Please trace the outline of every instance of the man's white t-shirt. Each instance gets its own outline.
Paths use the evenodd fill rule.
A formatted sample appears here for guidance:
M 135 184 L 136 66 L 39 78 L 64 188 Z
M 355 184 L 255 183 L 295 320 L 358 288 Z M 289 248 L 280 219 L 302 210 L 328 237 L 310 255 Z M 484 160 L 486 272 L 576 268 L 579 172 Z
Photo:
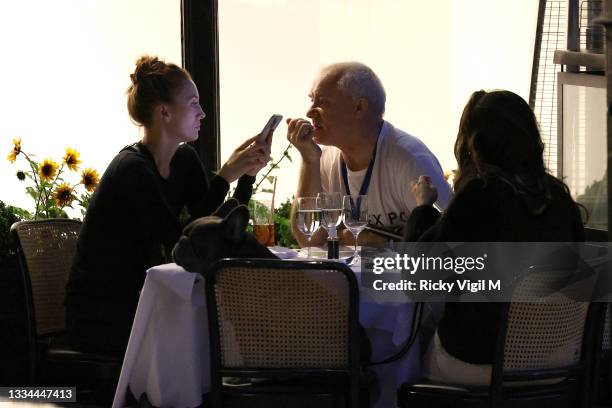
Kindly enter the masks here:
M 411 181 L 417 180 L 420 175 L 430 176 L 433 184 L 438 190 L 438 204 L 444 209 L 451 197 L 451 189 L 444 179 L 443 171 L 437 159 L 421 140 L 393 127 L 390 123 L 384 121 L 378 138 L 374 166 L 367 192 L 370 223 L 374 227 L 387 229 L 400 234 L 412 209 L 417 205 L 411 191 Z M 320 162 L 322 189 L 326 192 L 340 192 L 344 195 L 347 194 L 342 178 L 341 167 L 341 153 L 338 148 L 324 145 Z M 359 194 L 367 169 L 354 172 L 347 169 L 347 175 L 351 195 Z

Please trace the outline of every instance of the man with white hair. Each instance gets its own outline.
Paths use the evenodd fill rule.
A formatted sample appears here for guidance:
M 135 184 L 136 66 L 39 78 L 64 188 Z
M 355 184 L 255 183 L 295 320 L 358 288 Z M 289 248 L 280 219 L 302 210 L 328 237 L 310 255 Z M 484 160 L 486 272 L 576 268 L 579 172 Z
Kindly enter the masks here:
M 394 127 L 383 119 L 386 95 L 380 80 L 370 68 L 359 62 L 347 62 L 330 65 L 322 69 L 315 80 L 309 95 L 312 104 L 307 113 L 312 122 L 304 119 L 288 119 L 288 139 L 298 150 L 302 157 L 302 162 L 296 197 L 316 196 L 320 192 L 339 192 L 343 195 L 368 194 L 369 224 L 375 228 L 393 231 L 400 235 L 409 214 L 416 204 L 411 193 L 411 183 L 423 175 L 429 177 L 438 191 L 438 205 L 445 207 L 450 197 L 450 189 L 444 178 L 442 169 L 437 159 L 422 141 Z M 381 237 L 369 231 L 360 233 L 360 244 L 369 244 L 381 242 Z M 295 207 L 293 213 L 293 234 L 303 247 L 308 241 L 295 226 Z M 312 237 L 311 245 L 321 245 L 326 238 L 325 230 L 320 230 Z M 355 241 L 349 230 L 341 230 L 338 235 L 345 245 Z

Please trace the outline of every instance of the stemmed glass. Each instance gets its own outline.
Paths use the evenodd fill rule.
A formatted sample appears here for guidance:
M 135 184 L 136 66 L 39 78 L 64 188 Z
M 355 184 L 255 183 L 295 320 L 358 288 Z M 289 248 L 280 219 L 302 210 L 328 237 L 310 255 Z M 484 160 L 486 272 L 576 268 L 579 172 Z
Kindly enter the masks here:
M 360 232 L 364 229 L 368 222 L 369 212 L 368 214 L 367 195 L 347 195 L 343 197 L 343 221 L 347 229 L 349 229 L 355 238 L 355 244 L 353 258 L 349 264 L 350 265 L 358 264 L 361 260 L 360 256 L 357 250 L 358 237 Z
M 317 206 L 317 201 L 316 197 L 299 197 L 297 201 L 296 224 L 301 233 L 307 237 L 308 241 L 308 259 L 311 255 L 311 246 L 310 244 L 312 235 L 320 227 L 321 211 Z
M 322 218 L 321 223 L 328 233 L 328 237 L 331 239 L 337 238 L 337 226 L 341 223 L 342 203 L 342 195 L 338 192 L 319 192 L 317 198 L 317 207 L 321 210 Z

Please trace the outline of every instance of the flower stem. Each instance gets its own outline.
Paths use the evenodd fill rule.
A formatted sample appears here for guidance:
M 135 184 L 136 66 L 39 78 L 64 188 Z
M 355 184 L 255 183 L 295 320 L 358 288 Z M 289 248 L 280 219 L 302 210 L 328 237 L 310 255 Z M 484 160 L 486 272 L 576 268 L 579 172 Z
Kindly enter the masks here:
M 36 166 L 33 164 L 35 163 L 24 151 L 19 152 L 22 153 L 28 162 L 32 171 L 33 175 L 33 179 L 35 183 L 38 194 L 35 205 L 35 212 L 34 219 L 37 219 L 39 214 L 39 209 L 40 201 L 42 194 L 42 187 L 39 181 Z
M 50 184 L 48 189 L 46 189 L 45 194 L 45 198 L 44 202 L 45 206 L 46 217 L 49 218 L 49 198 L 54 186 L 55 186 L 58 179 L 60 175 L 63 170 L 64 165 L 63 162 L 58 171 L 55 178 L 54 179 Z
M 274 169 L 277 168 L 278 164 L 285 158 L 287 153 L 293 144 L 289 143 L 283 152 L 281 156 L 281 158 L 271 165 L 267 172 L 264 174 L 260 180 L 255 186 L 253 190 L 254 192 L 258 190 L 258 189 L 261 184 Z

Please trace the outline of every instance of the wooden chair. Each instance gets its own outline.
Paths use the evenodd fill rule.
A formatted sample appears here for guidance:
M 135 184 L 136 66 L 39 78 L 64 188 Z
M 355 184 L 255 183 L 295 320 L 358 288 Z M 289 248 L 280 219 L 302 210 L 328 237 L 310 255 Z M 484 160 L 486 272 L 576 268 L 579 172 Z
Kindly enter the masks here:
M 359 292 L 354 275 L 346 265 L 335 262 L 308 262 L 261 259 L 231 259 L 219 261 L 205 277 L 210 331 L 212 406 L 285 407 L 359 406 L 361 373 L 358 327 Z M 223 385 L 223 377 L 240 378 L 243 384 L 238 386 Z
M 121 368 L 121 360 L 114 357 L 80 352 L 71 348 L 64 339 L 65 329 L 65 313 L 64 304 L 66 283 L 76 248 L 81 222 L 68 219 L 49 219 L 47 220 L 17 222 L 11 226 L 11 231 L 17 243 L 25 290 L 26 308 L 28 319 L 29 368 L 30 385 L 56 386 L 77 386 L 79 401 L 86 400 L 105 402 L 111 400 Z
M 583 273 L 570 268 L 566 269 L 539 267 L 530 269 L 528 274 L 516 283 L 512 297 L 513 302 L 504 305 L 500 317 L 501 321 L 490 387 L 476 387 L 448 384 L 438 384 L 428 381 L 404 384 L 397 393 L 400 407 L 418 408 L 424 407 L 588 407 L 590 398 L 589 392 L 594 345 L 603 320 L 603 308 L 601 304 L 575 300 L 586 293 L 591 294 L 596 282 L 594 275 L 587 272 Z M 576 282 L 563 292 L 550 290 L 571 281 Z M 581 293 L 572 293 L 572 288 Z

